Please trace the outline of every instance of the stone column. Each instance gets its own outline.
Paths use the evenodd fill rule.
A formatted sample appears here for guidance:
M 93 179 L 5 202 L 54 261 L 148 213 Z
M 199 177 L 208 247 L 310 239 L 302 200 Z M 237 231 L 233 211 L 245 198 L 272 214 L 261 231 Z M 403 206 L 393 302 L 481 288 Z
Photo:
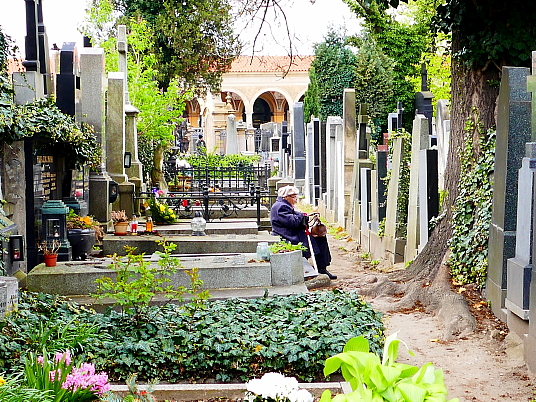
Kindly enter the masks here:
M 105 82 L 105 63 L 104 50 L 101 48 L 82 48 L 80 55 L 80 92 L 81 100 L 80 105 L 82 121 L 93 126 L 97 140 L 101 146 L 103 159 L 101 164 L 96 171 L 90 170 L 89 184 L 90 188 L 89 209 L 89 213 L 94 216 L 100 222 L 108 222 L 111 218 L 111 205 L 109 201 L 109 190 L 111 179 L 106 170 L 106 136 L 104 128 L 104 96 L 106 83 Z
M 345 88 L 343 95 L 343 113 L 344 135 L 344 213 L 347 218 L 350 214 L 353 203 L 351 199 L 352 190 L 354 182 L 354 165 L 357 158 L 357 144 L 356 121 L 356 111 L 355 90 L 353 89 Z
M 398 213 L 399 183 L 401 174 L 402 162 L 404 155 L 404 138 L 395 138 L 393 141 L 393 158 L 391 167 L 392 169 L 391 176 L 388 184 L 386 217 L 385 230 L 385 236 L 384 238 L 386 253 L 392 263 L 404 262 L 404 251 L 405 241 L 400 239 L 400 231 L 399 227 L 401 223 Z
M 428 149 L 430 145 L 429 132 L 429 123 L 427 118 L 421 114 L 417 114 L 413 122 L 411 156 L 411 164 L 409 190 L 408 212 L 407 233 L 407 240 L 405 254 L 405 261 L 412 261 L 417 255 L 420 242 L 419 207 L 419 186 L 420 156 L 420 151 Z
M 436 117 L 436 131 L 438 155 L 438 180 L 439 190 L 441 191 L 445 189 L 444 182 L 444 175 L 446 171 L 450 137 L 450 119 L 449 100 L 437 100 Z
M 305 136 L 304 117 L 303 102 L 296 102 L 294 106 L 294 129 L 292 133 L 291 148 L 291 154 L 293 165 L 293 177 L 295 181 L 295 185 L 299 188 L 303 188 L 305 184 L 306 161 L 305 156 Z
M 227 125 L 226 130 L 227 134 L 226 147 L 226 154 L 238 154 L 239 150 L 238 149 L 238 141 L 236 123 L 236 118 L 234 114 L 229 114 L 227 117 Z

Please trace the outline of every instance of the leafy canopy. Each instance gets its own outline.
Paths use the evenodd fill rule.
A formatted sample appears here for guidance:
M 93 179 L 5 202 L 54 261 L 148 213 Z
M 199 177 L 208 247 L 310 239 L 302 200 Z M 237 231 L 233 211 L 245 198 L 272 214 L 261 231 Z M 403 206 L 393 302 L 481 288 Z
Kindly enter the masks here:
M 216 93 L 220 86 L 222 74 L 227 71 L 235 57 L 239 54 L 240 45 L 233 32 L 230 12 L 231 8 L 228 0 L 200 0 L 192 1 L 174 0 L 163 2 L 157 2 L 150 0 L 123 0 L 116 3 L 116 9 L 122 12 L 128 17 L 141 15 L 148 23 L 152 45 L 152 51 L 156 57 L 157 78 L 161 87 L 166 88 L 173 79 L 178 78 L 184 87 L 194 89 L 197 94 L 203 94 L 208 89 Z

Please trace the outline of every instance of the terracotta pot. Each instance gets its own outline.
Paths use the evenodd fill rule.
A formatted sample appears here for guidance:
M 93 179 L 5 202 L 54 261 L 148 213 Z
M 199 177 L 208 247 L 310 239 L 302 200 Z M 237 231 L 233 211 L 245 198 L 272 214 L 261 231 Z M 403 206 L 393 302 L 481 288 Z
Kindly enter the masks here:
M 121 235 L 125 235 L 127 234 L 127 230 L 129 223 L 127 222 L 118 222 L 114 224 L 114 227 L 115 235 L 119 236 Z
M 57 262 L 57 254 L 50 254 L 46 255 L 43 255 L 44 262 L 47 267 L 52 267 L 56 266 Z

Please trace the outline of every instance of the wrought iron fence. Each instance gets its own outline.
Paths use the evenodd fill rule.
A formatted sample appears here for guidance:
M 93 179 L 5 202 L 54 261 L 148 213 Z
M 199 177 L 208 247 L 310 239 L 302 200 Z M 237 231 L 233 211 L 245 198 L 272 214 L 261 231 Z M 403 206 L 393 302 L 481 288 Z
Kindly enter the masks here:
M 166 164 L 164 173 L 166 180 L 169 184 L 171 192 L 194 191 L 202 191 L 206 187 L 215 191 L 232 192 L 240 192 L 249 191 L 253 188 L 259 186 L 263 190 L 267 190 L 267 181 L 270 176 L 271 170 L 269 165 L 259 166 L 217 167 L 178 167 L 173 158 L 170 158 Z
M 246 192 L 229 192 L 213 191 L 206 186 L 201 192 L 197 191 L 181 192 L 170 192 L 164 195 L 159 195 L 159 200 L 165 202 L 169 207 L 173 208 L 178 219 L 190 219 L 194 217 L 196 211 L 201 211 L 206 222 L 210 222 L 234 216 L 238 217 L 240 211 L 247 209 L 254 210 L 258 227 L 261 228 L 261 211 L 262 207 L 270 208 L 273 201 L 267 190 L 263 190 L 258 186 L 252 188 Z M 136 199 L 145 200 L 154 195 L 152 192 L 141 192 Z

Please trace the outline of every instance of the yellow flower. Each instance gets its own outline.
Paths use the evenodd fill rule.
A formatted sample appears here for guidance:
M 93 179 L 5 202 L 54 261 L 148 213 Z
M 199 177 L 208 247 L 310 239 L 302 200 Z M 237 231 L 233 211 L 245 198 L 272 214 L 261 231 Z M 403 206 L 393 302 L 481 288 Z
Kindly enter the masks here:
M 164 205 L 160 204 L 159 207 L 160 211 L 163 212 L 165 211 L 165 209 Z
M 6 380 L 4 378 L 0 377 L 0 386 L 4 385 L 6 382 Z

